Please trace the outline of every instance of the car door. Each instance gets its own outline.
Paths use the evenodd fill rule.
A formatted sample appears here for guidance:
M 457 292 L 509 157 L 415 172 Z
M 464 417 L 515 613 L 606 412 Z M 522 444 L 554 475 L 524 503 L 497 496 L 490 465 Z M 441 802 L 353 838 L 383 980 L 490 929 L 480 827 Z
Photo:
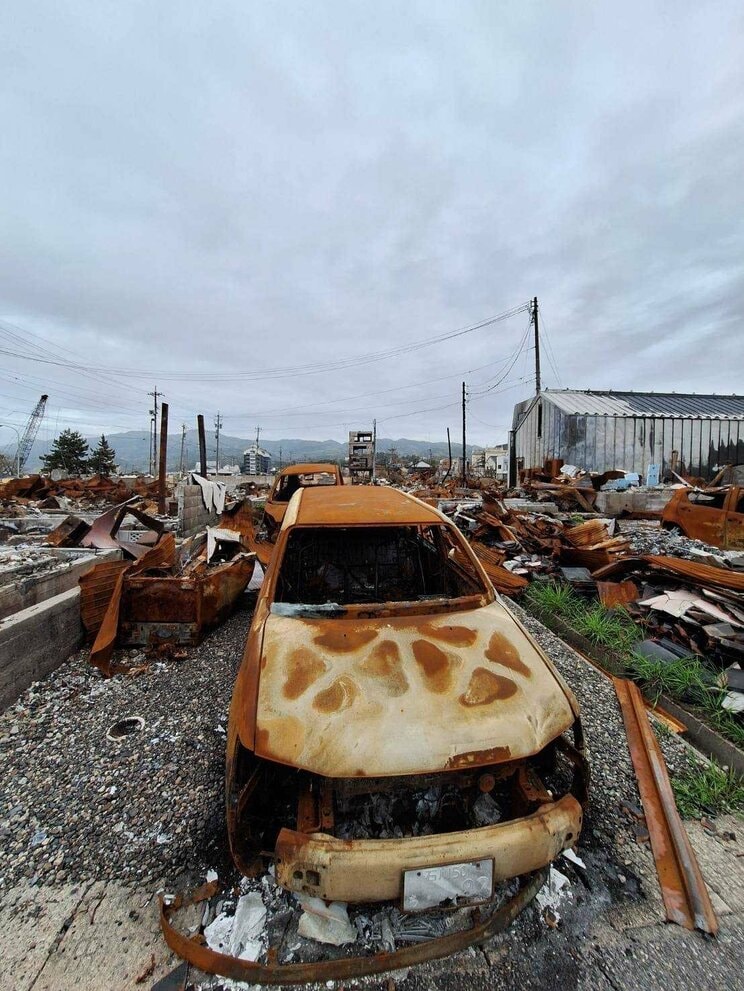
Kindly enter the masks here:
M 725 537 L 725 504 L 723 495 L 692 491 L 685 491 L 676 506 L 677 520 L 683 531 L 689 538 L 701 540 L 713 546 L 722 547 Z
M 723 546 L 729 549 L 744 549 L 744 488 L 735 486 L 730 490 L 727 504 L 725 538 Z

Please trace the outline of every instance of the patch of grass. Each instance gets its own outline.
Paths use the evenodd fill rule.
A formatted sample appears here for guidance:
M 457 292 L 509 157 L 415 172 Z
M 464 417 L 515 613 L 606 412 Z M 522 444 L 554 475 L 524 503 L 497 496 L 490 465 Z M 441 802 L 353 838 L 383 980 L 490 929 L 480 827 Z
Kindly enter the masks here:
M 631 653 L 625 658 L 630 675 L 644 683 L 644 694 L 655 703 L 663 693 L 674 700 L 701 710 L 700 715 L 724 736 L 740 747 L 744 747 L 744 727 L 736 715 L 722 708 L 720 703 L 726 693 L 716 685 L 713 675 L 696 656 L 687 657 L 672 661 L 663 661 Z
M 551 581 L 547 582 L 536 582 L 531 583 L 525 594 L 529 603 L 539 610 L 557 614 L 564 617 L 574 617 L 582 607 L 581 601 L 568 584 Z
M 704 816 L 715 816 L 728 812 L 739 813 L 744 812 L 744 781 L 731 771 L 713 762 L 702 768 L 690 759 L 687 770 L 681 775 L 672 779 L 672 784 L 680 815 L 684 818 L 692 818 Z
M 708 704 L 712 680 L 697 657 L 691 656 L 668 661 L 655 658 L 645 657 L 633 652 L 627 659 L 627 665 L 634 676 L 644 682 L 648 693 L 655 703 L 663 693 L 674 699 L 703 707 Z
M 567 583 L 554 581 L 533 581 L 525 592 L 526 604 L 538 614 L 551 614 L 563 619 L 577 632 L 593 643 L 611 650 L 621 657 L 629 677 L 643 683 L 645 695 L 656 702 L 662 694 L 698 710 L 698 714 L 727 739 L 744 749 L 744 725 L 738 717 L 722 708 L 721 703 L 725 693 L 716 683 L 713 673 L 695 655 L 666 662 L 634 653 L 634 647 L 645 634 L 643 622 L 635 622 L 623 608 L 606 609 L 598 602 L 590 604 L 576 594 Z
M 630 650 L 633 644 L 639 640 L 639 630 L 630 618 L 621 610 L 607 610 L 598 602 L 578 612 L 574 617 L 574 624 L 576 631 L 595 643 L 622 653 Z

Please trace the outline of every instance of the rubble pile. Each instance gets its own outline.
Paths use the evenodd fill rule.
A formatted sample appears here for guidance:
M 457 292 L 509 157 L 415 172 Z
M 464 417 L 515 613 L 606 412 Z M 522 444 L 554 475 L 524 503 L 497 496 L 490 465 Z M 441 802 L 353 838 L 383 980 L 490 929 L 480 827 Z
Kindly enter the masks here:
M 498 592 L 511 596 L 520 594 L 534 580 L 564 582 L 585 599 L 597 601 L 609 609 L 620 607 L 639 625 L 636 652 L 655 661 L 672 662 L 691 657 L 699 660 L 711 683 L 730 690 L 723 706 L 735 711 L 744 711 L 744 622 L 744 553 L 723 550 L 649 523 L 593 518 L 578 522 L 507 507 L 504 501 L 485 496 L 481 502 L 461 502 L 448 511 L 460 527 Z
M 567 522 L 553 517 L 507 507 L 503 501 L 486 497 L 481 503 L 459 503 L 451 512 L 453 519 L 468 537 L 473 549 L 496 588 L 504 594 L 514 594 L 527 587 L 529 577 L 539 574 L 560 576 L 561 568 L 595 568 L 607 565 L 628 551 L 629 541 L 625 536 L 615 534 L 615 520 L 590 519 L 579 523 Z
M 157 480 L 148 481 L 143 475 L 126 482 L 122 478 L 96 475 L 87 478 L 75 477 L 56 481 L 49 477 L 40 475 L 30 475 L 25 477 L 0 480 L 0 503 L 3 507 L 3 512 L 18 511 L 24 507 L 34 507 L 38 509 L 98 508 L 123 502 L 135 495 L 154 502 L 157 496 Z

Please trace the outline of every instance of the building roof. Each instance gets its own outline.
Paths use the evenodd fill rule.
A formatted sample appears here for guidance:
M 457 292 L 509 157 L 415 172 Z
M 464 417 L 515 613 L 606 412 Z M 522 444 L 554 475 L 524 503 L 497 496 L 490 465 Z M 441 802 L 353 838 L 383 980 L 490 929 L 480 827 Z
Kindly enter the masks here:
M 564 412 L 569 414 L 626 417 L 651 417 L 737 420 L 744 419 L 744 396 L 648 392 L 625 392 L 582 390 L 550 390 L 543 390 L 541 395 Z
M 395 525 L 441 524 L 444 520 L 438 511 L 406 493 L 387 487 L 379 486 L 345 486 L 341 487 L 319 486 L 302 489 L 292 497 L 285 519 L 285 526 L 289 523 L 308 526 Z

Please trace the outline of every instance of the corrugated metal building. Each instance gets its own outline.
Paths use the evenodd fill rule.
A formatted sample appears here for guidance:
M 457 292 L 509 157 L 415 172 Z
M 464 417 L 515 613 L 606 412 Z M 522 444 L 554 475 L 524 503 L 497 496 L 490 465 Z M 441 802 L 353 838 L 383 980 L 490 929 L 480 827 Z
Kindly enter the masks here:
M 565 463 L 596 471 L 618 468 L 644 475 L 651 464 L 659 465 L 662 480 L 672 470 L 682 474 L 711 478 L 717 465 L 744 464 L 744 396 L 561 390 L 544 390 L 539 395 L 515 406 L 512 432 L 510 436 L 510 480 L 515 480 L 517 467 L 540 467 L 547 458 L 562 458 Z

